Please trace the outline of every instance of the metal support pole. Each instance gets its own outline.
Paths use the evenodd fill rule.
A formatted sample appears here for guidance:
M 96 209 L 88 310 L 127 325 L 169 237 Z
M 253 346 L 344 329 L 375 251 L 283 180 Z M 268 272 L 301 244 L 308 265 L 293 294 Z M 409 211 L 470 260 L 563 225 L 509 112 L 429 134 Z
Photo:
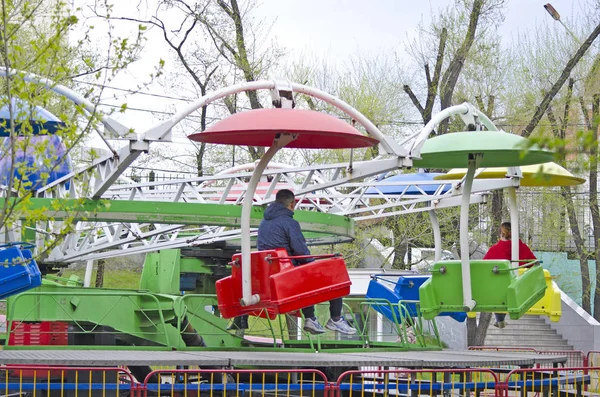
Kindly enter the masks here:
M 441 260 L 442 243 L 441 236 L 441 232 L 438 218 L 434 210 L 429 210 L 428 212 L 433 230 L 434 240 L 435 255 L 434 259 L 436 263 Z
M 509 208 L 510 212 L 511 232 L 511 261 L 519 261 L 519 218 L 517 201 L 516 190 L 515 186 L 508 188 Z
M 89 288 L 91 284 L 91 280 L 93 271 L 94 260 L 88 260 L 86 263 L 86 267 L 84 277 L 84 286 L 85 288 Z
M 296 135 L 288 134 L 282 134 L 280 137 L 275 139 L 272 145 L 258 163 L 252 175 L 247 187 L 242 207 L 241 222 L 241 240 L 242 262 L 241 266 L 242 272 L 242 293 L 241 306 L 247 306 L 255 304 L 260 301 L 260 296 L 256 294 L 252 296 L 251 270 L 250 253 L 251 253 L 250 240 L 250 218 L 254 194 L 263 172 L 266 168 L 269 162 L 278 151 L 296 138 Z
M 476 306 L 476 302 L 472 298 L 469 243 L 468 228 L 469 212 L 470 198 L 475 171 L 477 167 L 476 162 L 477 155 L 469 154 L 468 169 L 463 188 L 463 194 L 461 202 L 460 225 L 460 241 L 461 267 L 463 291 L 463 309 L 470 312 Z

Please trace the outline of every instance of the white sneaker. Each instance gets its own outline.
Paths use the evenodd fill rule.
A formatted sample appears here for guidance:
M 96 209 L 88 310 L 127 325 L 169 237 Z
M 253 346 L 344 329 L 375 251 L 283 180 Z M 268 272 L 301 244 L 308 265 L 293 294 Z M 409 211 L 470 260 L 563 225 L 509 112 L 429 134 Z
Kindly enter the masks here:
M 304 321 L 304 325 L 303 329 L 308 332 L 312 334 L 322 334 L 326 332 L 325 330 L 316 319 L 307 318 L 306 317 Z
M 417 339 L 412 327 L 408 327 L 406 330 L 406 343 L 411 344 L 415 344 L 417 343 Z M 396 340 L 397 343 L 404 343 L 404 338 L 403 336 L 399 336 Z
M 325 327 L 330 330 L 339 332 L 344 334 L 353 335 L 357 333 L 357 330 L 348 324 L 345 319 L 341 318 L 337 321 L 334 321 L 334 320 L 330 318 Z

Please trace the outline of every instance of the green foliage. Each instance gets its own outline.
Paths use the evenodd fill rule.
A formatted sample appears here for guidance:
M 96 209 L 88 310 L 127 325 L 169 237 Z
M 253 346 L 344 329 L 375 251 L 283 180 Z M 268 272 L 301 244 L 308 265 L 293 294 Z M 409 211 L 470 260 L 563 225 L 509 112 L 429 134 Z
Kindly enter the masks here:
M 10 72 L 0 78 L 0 107 L 9 107 L 9 118 L 0 122 L 9 136 L 0 155 L 0 160 L 10 167 L 2 194 L 7 197 L 0 209 L 0 229 L 8 241 L 35 240 L 37 247 L 36 259 L 41 262 L 63 238 L 73 232 L 77 224 L 75 218 L 86 219 L 90 214 L 77 213 L 91 190 L 86 174 L 80 174 L 72 180 L 73 196 L 78 197 L 67 205 L 55 194 L 49 208 L 32 209 L 30 205 L 34 192 L 47 185 L 51 172 L 64 165 L 73 151 L 82 152 L 90 132 L 100 128 L 100 114 L 96 108 L 103 86 L 116 77 L 118 73 L 136 59 L 141 48 L 144 28 L 140 28 L 133 38 L 115 36 L 109 27 L 105 46 L 91 35 L 93 27 L 80 22 L 81 9 L 76 9 L 62 1 L 26 0 L 16 2 L 0 0 L 0 68 Z M 36 135 L 44 136 L 52 133 L 45 129 L 35 132 L 45 121 L 35 107 L 45 108 L 58 117 L 62 124 L 55 133 L 66 149 L 65 155 L 46 140 L 37 139 Z M 98 78 L 100 82 L 87 85 L 81 97 L 91 101 L 77 104 L 56 92 L 62 89 L 59 85 L 75 89 L 73 77 L 79 77 L 89 84 Z M 38 159 L 34 163 L 19 160 L 18 153 L 28 153 Z M 66 213 L 59 223 L 50 214 L 57 211 Z M 108 12 L 112 7 L 106 2 L 101 6 Z M 34 183 L 33 174 L 39 174 L 40 180 Z M 90 149 L 89 158 L 97 156 Z M 10 106 L 15 100 L 18 106 Z M 120 109 L 126 109 L 126 103 Z

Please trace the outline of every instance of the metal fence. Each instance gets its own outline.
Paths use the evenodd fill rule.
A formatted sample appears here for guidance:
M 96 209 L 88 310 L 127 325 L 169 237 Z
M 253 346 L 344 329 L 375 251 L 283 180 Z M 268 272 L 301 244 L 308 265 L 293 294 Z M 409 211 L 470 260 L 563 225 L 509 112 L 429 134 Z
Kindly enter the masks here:
M 328 397 L 449 396 L 492 396 L 501 397 L 524 396 L 567 396 L 598 395 L 597 382 L 600 367 L 497 369 L 468 368 L 460 369 L 370 369 L 347 371 L 335 379 L 328 379 L 324 373 L 315 369 L 175 369 L 150 371 L 143 380 L 136 381 L 128 369 L 113 367 L 17 366 L 0 365 L 0 375 L 4 381 L 0 383 L 0 393 L 6 396 L 56 396 L 95 397 L 118 396 L 145 397 L 153 396 L 192 397 L 239 397 L 243 396 L 278 397 Z
M 547 188 L 545 189 L 523 189 L 519 192 L 520 214 L 520 230 L 521 238 L 532 246 L 537 251 L 566 252 L 573 252 L 576 248 L 572 233 L 566 208 L 566 202 L 558 188 Z M 589 193 L 573 192 L 569 196 L 573 204 L 584 246 L 589 249 L 594 247 L 593 230 L 589 200 Z

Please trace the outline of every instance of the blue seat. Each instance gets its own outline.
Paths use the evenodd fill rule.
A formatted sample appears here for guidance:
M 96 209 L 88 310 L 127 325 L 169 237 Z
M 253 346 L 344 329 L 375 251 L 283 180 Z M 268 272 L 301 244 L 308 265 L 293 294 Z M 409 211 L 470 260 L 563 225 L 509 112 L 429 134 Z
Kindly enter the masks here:
M 390 275 L 373 275 L 368 287 L 366 298 L 376 300 L 386 300 L 392 304 L 387 305 L 383 302 L 380 304 L 374 304 L 373 308 L 380 313 L 393 322 L 400 321 L 401 317 L 398 305 L 402 300 L 402 304 L 406 309 L 410 317 L 418 317 L 417 302 L 420 301 L 419 292 L 419 287 L 432 276 L 426 275 L 404 276 L 399 276 L 396 282 L 385 279 Z M 441 312 L 438 316 L 448 316 L 459 322 L 463 322 L 467 319 L 467 314 L 463 312 Z M 403 317 L 406 317 L 407 313 L 403 313 Z M 389 287 L 393 285 L 393 290 Z
M 10 246 L 0 251 L 0 299 L 23 292 L 41 285 L 41 274 L 35 261 L 33 260 L 31 251 L 27 249 L 22 249 L 17 246 Z

